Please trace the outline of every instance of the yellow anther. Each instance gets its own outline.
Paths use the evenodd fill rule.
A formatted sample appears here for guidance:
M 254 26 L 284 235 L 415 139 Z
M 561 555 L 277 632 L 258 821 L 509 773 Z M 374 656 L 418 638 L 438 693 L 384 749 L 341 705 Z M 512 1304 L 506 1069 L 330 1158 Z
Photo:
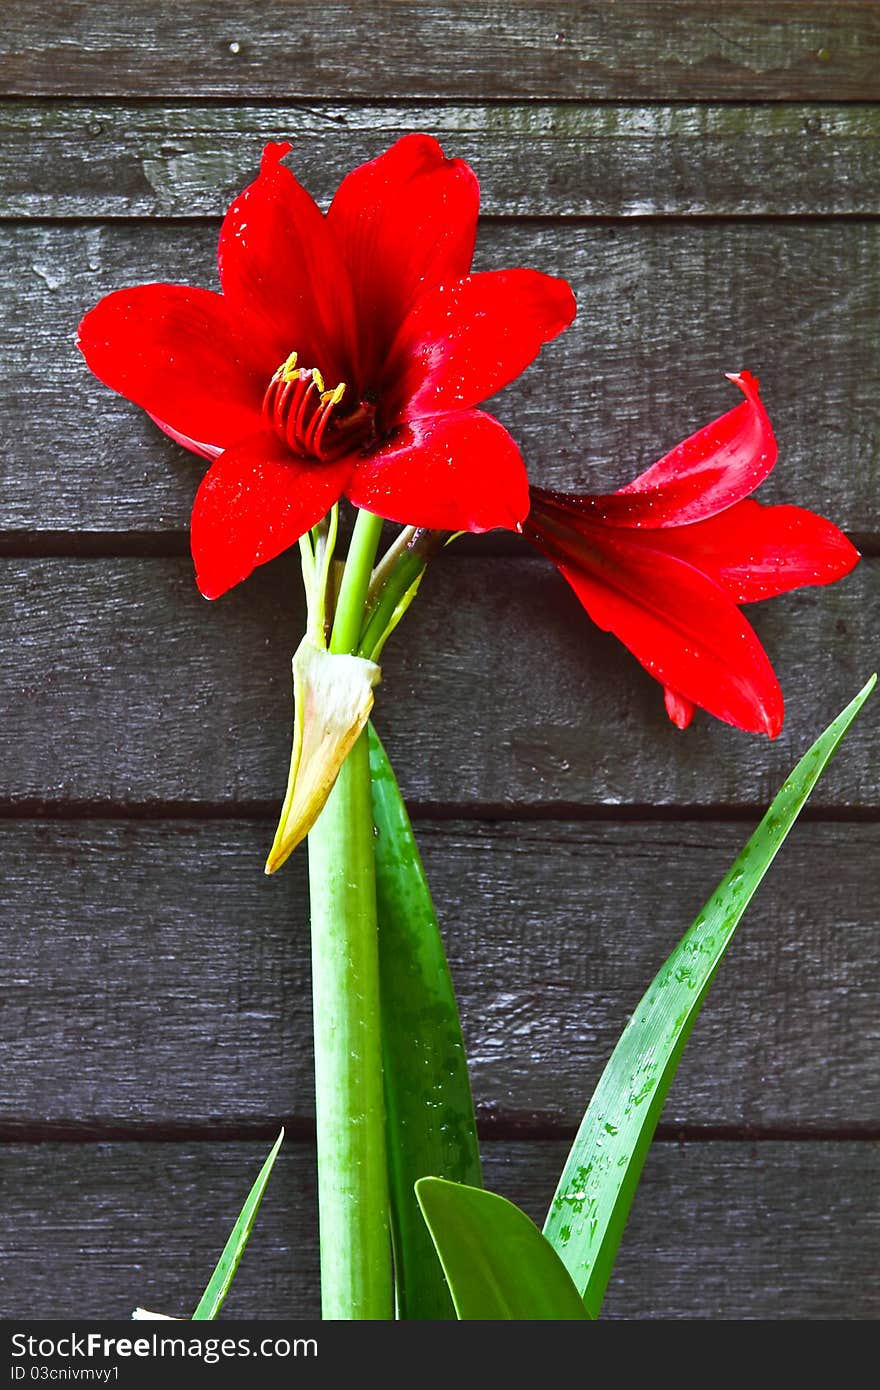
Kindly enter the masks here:
M 275 371 L 264 394 L 263 415 L 278 436 L 297 456 L 324 461 L 338 457 L 352 446 L 352 439 L 370 434 L 372 416 L 364 405 L 341 420 L 334 414 L 347 392 L 347 383 L 341 382 L 328 390 L 322 372 L 316 367 L 299 366 L 299 355 L 295 350 Z
M 285 383 L 291 382 L 295 378 L 296 367 L 298 356 L 297 352 L 293 351 L 286 360 L 277 370 L 274 378 Z

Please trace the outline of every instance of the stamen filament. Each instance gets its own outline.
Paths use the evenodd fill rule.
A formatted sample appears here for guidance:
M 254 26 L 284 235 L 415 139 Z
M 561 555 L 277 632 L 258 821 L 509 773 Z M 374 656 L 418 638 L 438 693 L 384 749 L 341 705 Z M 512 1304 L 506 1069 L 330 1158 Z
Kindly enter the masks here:
M 340 417 L 338 409 L 347 392 L 346 382 L 341 382 L 329 390 L 319 369 L 298 367 L 298 354 L 293 352 L 273 375 L 264 396 L 262 412 L 265 422 L 296 456 L 317 461 L 331 461 L 373 439 L 373 421 L 375 410 L 363 401 Z
M 309 377 L 295 413 L 292 408 L 288 418 L 287 434 L 291 447 L 295 447 L 298 439 L 304 437 L 304 425 L 310 395 L 318 390 L 313 377 Z M 305 452 L 310 452 L 307 447 Z

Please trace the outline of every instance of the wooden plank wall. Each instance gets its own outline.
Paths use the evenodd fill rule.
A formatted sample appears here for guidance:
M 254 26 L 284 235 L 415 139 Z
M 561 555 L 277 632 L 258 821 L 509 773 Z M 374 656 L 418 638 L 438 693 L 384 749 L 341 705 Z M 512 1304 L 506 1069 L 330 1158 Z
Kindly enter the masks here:
M 759 605 L 754 617 L 788 695 L 787 729 L 773 746 L 698 718 L 685 736 L 666 723 L 658 689 L 612 640 L 594 631 L 551 570 L 511 540 L 466 544 L 437 565 L 389 658 L 376 716 L 413 808 L 461 1002 L 491 1183 L 540 1217 L 585 1099 L 641 990 L 722 872 L 792 761 L 876 665 L 880 521 L 877 498 L 880 258 L 880 9 L 868 0 L 667 0 L 434 3 L 250 0 L 226 8 L 204 0 L 24 0 L 6 13 L 0 41 L 0 229 L 5 393 L 0 514 L 3 697 L 0 1162 L 3 1208 L 0 1316 L 125 1316 L 136 1302 L 180 1313 L 193 1303 L 269 1139 L 283 1119 L 291 1136 L 226 1315 L 315 1316 L 317 1307 L 308 967 L 303 860 L 269 882 L 261 866 L 287 769 L 288 663 L 302 620 L 294 560 L 285 556 L 220 603 L 205 606 L 193 587 L 185 530 L 198 464 L 87 374 L 71 342 L 80 314 L 108 289 L 157 278 L 213 285 L 217 221 L 232 194 L 252 176 L 264 139 L 291 137 L 297 172 L 325 200 L 344 171 L 412 128 L 430 131 L 475 165 L 484 189 L 479 265 L 529 264 L 570 278 L 580 301 L 579 321 L 496 406 L 523 444 L 535 482 L 615 487 L 688 432 L 734 403 L 722 372 L 746 366 L 760 375 L 782 453 L 763 495 L 824 510 L 853 534 L 866 558 L 846 583 Z M 607 1306 L 612 1318 L 877 1317 L 878 1174 L 877 717 L 859 723 L 753 908 L 695 1032 L 650 1158 Z

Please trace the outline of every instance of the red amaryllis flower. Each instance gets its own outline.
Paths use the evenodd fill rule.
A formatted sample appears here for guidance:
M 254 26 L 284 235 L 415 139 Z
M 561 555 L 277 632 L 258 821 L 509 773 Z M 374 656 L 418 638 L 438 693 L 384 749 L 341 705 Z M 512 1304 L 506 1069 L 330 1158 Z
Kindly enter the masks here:
M 765 651 L 737 606 L 804 586 L 831 583 L 851 571 L 859 553 L 833 524 L 806 510 L 791 506 L 767 506 L 746 498 L 774 467 L 778 448 L 754 378 L 746 372 L 729 377 L 746 395 L 745 401 L 684 441 L 627 486 L 612 495 L 572 495 L 531 489 L 532 505 L 524 535 L 554 562 L 596 624 L 616 635 L 664 687 L 667 713 L 677 727 L 686 728 L 697 705 L 734 726 L 775 737 L 782 727 L 784 710 L 782 693 Z
M 479 202 L 478 180 L 464 161 L 445 158 L 435 139 L 413 134 L 345 177 L 325 216 L 281 161 L 291 145 L 267 144 L 257 180 L 234 201 L 222 225 L 219 247 L 220 294 L 179 285 L 151 284 L 110 294 L 79 326 L 79 347 L 98 378 L 139 405 L 176 441 L 214 461 L 198 490 L 190 533 L 199 586 L 206 597 L 216 597 L 292 544 L 345 495 L 357 506 L 398 522 L 435 529 L 477 531 L 520 526 L 529 509 L 527 477 L 517 446 L 497 420 L 473 407 L 511 381 L 574 318 L 575 302 L 567 283 L 526 269 L 470 274 Z

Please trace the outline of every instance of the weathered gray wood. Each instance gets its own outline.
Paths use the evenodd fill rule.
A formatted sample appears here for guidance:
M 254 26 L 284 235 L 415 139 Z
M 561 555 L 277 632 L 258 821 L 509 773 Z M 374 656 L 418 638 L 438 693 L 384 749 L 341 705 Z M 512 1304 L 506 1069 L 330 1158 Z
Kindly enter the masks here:
M 802 751 L 857 690 L 876 665 L 876 616 L 880 561 L 864 561 L 844 582 L 755 605 L 749 613 L 775 664 L 789 703 L 785 731 L 773 745 L 701 716 L 685 735 L 666 721 L 659 687 L 614 639 L 592 627 L 572 593 L 547 562 L 526 555 L 518 559 L 443 556 L 435 563 L 403 628 L 386 650 L 376 717 L 408 798 L 422 809 L 440 805 L 503 815 L 515 808 L 766 805 Z M 189 559 L 9 560 L 0 601 L 0 630 L 14 635 L 0 667 L 0 702 L 5 709 L 4 804 L 89 802 L 148 807 L 166 803 L 252 808 L 280 805 L 289 759 L 290 657 L 303 629 L 297 566 L 287 555 L 211 606 L 197 595 Z M 878 807 L 876 711 L 869 710 L 848 736 L 845 752 L 827 773 L 815 799 L 819 807 Z
M 747 1143 L 656 1144 L 648 1160 L 602 1316 L 619 1318 L 804 1319 L 872 1319 L 880 1315 L 875 1274 L 878 1257 L 878 1147 L 864 1143 Z M 3 1259 L 0 1263 L 0 1308 L 5 1318 L 127 1317 L 135 1303 L 181 1315 L 193 1308 L 268 1144 L 260 1143 L 6 1146 L 0 1155 L 0 1180 L 4 1193 Z M 222 1318 L 265 1317 L 312 1319 L 319 1315 L 313 1156 L 310 1145 L 291 1144 L 282 1151 Z M 485 1181 L 541 1219 L 565 1155 L 564 1144 L 487 1144 Z
M 871 99 L 877 96 L 880 20 L 872 0 L 776 0 L 769 6 L 753 0 L 691 0 L 686 7 L 673 0 L 630 0 L 624 5 L 606 5 L 600 0 L 555 0 L 537 5 L 531 0 L 480 0 L 476 3 L 405 3 L 395 0 L 326 0 L 319 13 L 301 0 L 240 0 L 234 10 L 203 0 L 135 0 L 120 10 L 117 0 L 30 0 L 9 10 L 0 47 L 1 90 L 7 94 L 272 97 L 284 100 L 341 98 L 371 101 L 380 96 L 510 99 L 551 95 L 582 99 Z
M 469 160 L 481 179 L 483 215 L 598 216 L 609 217 L 876 214 L 880 207 L 880 109 L 865 105 L 686 106 L 580 105 L 563 102 L 509 105 L 301 106 L 170 106 L 45 102 L 0 104 L 0 215 L 10 217 L 220 216 L 256 168 L 262 144 L 270 138 L 293 140 L 292 166 L 316 198 L 328 201 L 343 175 L 360 162 L 372 158 L 410 130 L 428 131 L 441 139 L 447 152 Z
M 342 172 L 410 128 L 429 128 L 479 169 L 487 218 L 479 264 L 533 264 L 573 279 L 581 321 L 497 407 L 523 444 L 535 482 L 611 488 L 733 400 L 719 374 L 745 364 L 760 373 L 781 444 L 781 463 L 763 496 L 814 506 L 877 546 L 878 223 L 809 221 L 817 214 L 877 215 L 878 109 L 880 94 L 880 8 L 866 0 L 729 0 L 449 4 L 332 0 L 318 14 L 299 0 L 244 0 L 232 10 L 201 0 L 27 0 L 4 15 L 1 38 L 0 216 L 54 221 L 0 229 L 4 404 L 0 528 L 7 549 L 181 547 L 199 467 L 85 374 L 70 341 L 80 314 L 106 290 L 152 278 L 214 283 L 214 217 L 253 170 L 262 139 L 293 133 L 304 181 L 325 199 Z M 247 1143 L 4 1144 L 0 1150 L 4 1221 L 0 1316 L 127 1314 L 135 1301 L 180 1312 L 196 1298 L 279 1119 L 313 1114 L 303 858 L 269 882 L 260 867 L 287 764 L 289 653 L 302 626 L 294 564 L 283 560 L 218 606 L 199 601 L 186 560 L 12 561 L 3 598 L 4 807 L 132 810 L 135 819 L 1 822 L 0 1129 L 4 1136 L 238 1130 L 267 1136 Z M 748 831 L 741 824 L 578 821 L 580 810 L 763 804 L 804 745 L 876 665 L 877 561 L 835 590 L 795 595 L 755 614 L 790 698 L 788 731 L 774 748 L 701 720 L 686 737 L 666 725 L 656 687 L 612 641 L 595 634 L 557 578 L 535 562 L 451 557 L 428 580 L 405 641 L 390 649 L 378 717 L 414 808 L 458 986 L 482 1122 L 492 1134 L 570 1130 L 633 1003 Z M 814 1138 L 876 1131 L 877 952 L 872 923 L 878 824 L 809 823 L 785 849 L 712 993 L 666 1110 L 665 1126 L 802 1137 L 789 1142 L 657 1144 L 607 1307 L 613 1317 L 877 1317 L 877 1146 Z M 293 1143 L 284 1155 L 228 1314 L 317 1314 L 313 1151 Z M 487 1144 L 487 1180 L 540 1217 L 565 1153 L 564 1143 Z M 877 810 L 875 712 L 868 711 L 818 794 L 817 808 Z M 563 813 L 557 822 L 423 819 L 432 809 L 472 816 Z M 159 218 L 160 222 L 57 225 L 62 218 Z M 194 819 L 139 820 L 173 805 Z
M 0 1129 L 6 1136 L 42 1125 L 52 1133 L 126 1125 L 254 1125 L 314 1114 L 305 853 L 274 879 L 262 875 L 270 824 L 175 822 L 0 822 L 3 1022 L 4 1064 L 0 1073 Z M 748 828 L 729 824 L 612 825 L 427 823 L 417 827 L 456 982 L 478 1108 L 486 1124 L 573 1128 L 635 1003 L 743 843 Z M 664 1125 L 821 1132 L 875 1129 L 880 1109 L 876 1023 L 880 993 L 873 866 L 879 861 L 880 826 L 812 823 L 798 827 L 749 912 L 694 1033 L 664 1115 Z
M 746 366 L 759 375 L 780 442 L 781 460 L 760 496 L 823 510 L 847 529 L 875 538 L 880 532 L 880 486 L 876 386 L 880 373 L 880 223 L 841 222 L 826 224 L 640 224 L 635 226 L 489 225 L 479 243 L 479 266 L 530 265 L 570 278 L 581 309 L 573 328 L 546 349 L 540 361 L 498 398 L 495 407 L 522 447 L 535 483 L 595 490 L 618 487 L 681 438 L 733 405 L 738 398 L 722 374 Z M 215 284 L 215 230 L 170 224 L 0 228 L 0 288 L 5 310 L 0 364 L 7 387 L 0 458 L 0 531 L 163 532 L 184 529 L 202 464 L 166 440 L 145 416 L 91 377 L 71 341 L 81 315 L 109 290 L 154 279 Z
M 602 1314 L 614 1318 L 875 1318 L 880 1310 L 876 1285 L 868 1271 L 876 1268 L 880 1239 L 876 1199 L 879 1153 L 876 1145 L 786 1144 L 736 1145 L 655 1145 L 648 1160 Z M 493 1145 L 488 1152 L 486 1182 L 542 1221 L 567 1147 L 546 1144 L 542 1156 L 531 1145 Z M 539 1194 L 536 1189 L 545 1162 L 548 1179 Z

